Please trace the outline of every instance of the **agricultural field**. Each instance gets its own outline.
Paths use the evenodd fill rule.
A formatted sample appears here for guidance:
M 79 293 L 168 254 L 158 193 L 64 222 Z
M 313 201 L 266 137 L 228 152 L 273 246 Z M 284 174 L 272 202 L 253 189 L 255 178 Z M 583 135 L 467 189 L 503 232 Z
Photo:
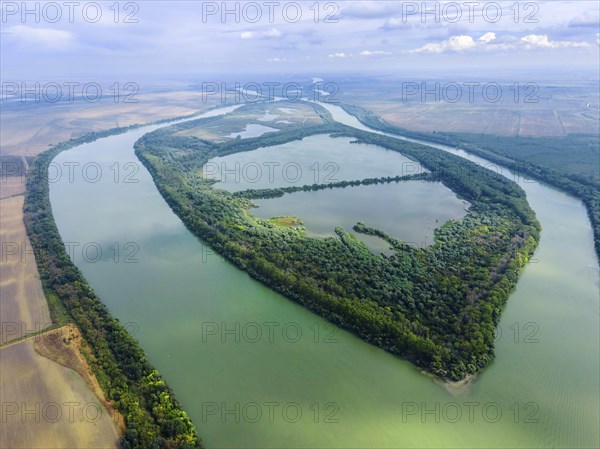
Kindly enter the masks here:
M 88 373 L 75 341 L 66 346 L 62 339 L 68 335 L 68 328 L 63 328 L 0 348 L 0 368 L 2 372 L 0 383 L 3 405 L 3 423 L 0 435 L 0 448 L 24 448 L 116 448 L 119 434 L 117 422 L 95 395 L 102 392 L 90 386 L 92 376 Z
M 394 126 L 420 132 L 480 133 L 505 136 L 538 137 L 564 136 L 570 134 L 596 134 L 600 132 L 599 111 L 600 100 L 597 86 L 593 81 L 581 80 L 567 87 L 551 80 L 534 82 L 530 81 L 519 83 L 518 95 L 512 80 L 491 79 L 471 80 L 444 79 L 410 80 L 379 80 L 378 84 L 356 81 L 340 82 L 338 99 L 344 103 L 355 104 L 370 110 Z M 487 83 L 497 83 L 500 87 L 500 99 L 492 101 L 493 88 L 485 95 L 482 87 Z M 479 83 L 481 87 L 474 87 L 470 99 L 468 87 L 464 87 L 464 82 Z M 460 92 L 461 96 L 457 102 L 453 100 Z M 452 86 L 460 85 L 460 91 Z
M 51 145 L 93 131 L 98 131 L 123 126 L 154 121 L 166 118 L 187 115 L 210 107 L 200 92 L 176 91 L 172 92 L 140 94 L 130 100 L 138 100 L 131 103 L 120 102 L 116 103 L 110 98 L 93 104 L 83 101 L 53 103 L 29 103 L 15 102 L 3 104 L 3 112 L 1 118 L 0 144 L 2 148 L 2 155 L 34 156 L 47 149 Z
M 2 333 L 0 337 L 0 344 L 43 329 L 50 324 L 50 315 L 37 270 L 35 259 L 31 251 L 30 243 L 23 224 L 23 204 L 24 198 L 21 190 L 23 186 L 18 177 L 9 177 L 8 192 L 1 194 L 17 195 L 0 198 L 0 243 L 2 250 L 2 259 L 0 263 L 0 315 L 2 319 Z

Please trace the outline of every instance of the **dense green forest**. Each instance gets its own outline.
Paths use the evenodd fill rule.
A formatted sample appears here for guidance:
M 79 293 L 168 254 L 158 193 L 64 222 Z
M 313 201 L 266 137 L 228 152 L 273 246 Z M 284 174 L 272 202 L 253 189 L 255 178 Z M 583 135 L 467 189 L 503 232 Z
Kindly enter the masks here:
M 511 137 L 450 133 L 424 133 L 409 131 L 392 126 L 369 111 L 357 106 L 343 105 L 344 109 L 366 125 L 385 132 L 441 143 L 459 148 L 503 166 L 519 175 L 526 175 L 559 188 L 581 199 L 586 206 L 593 230 L 596 253 L 600 259 L 600 136 L 588 135 L 572 135 L 564 137 Z
M 499 155 L 507 157 L 527 163 L 544 167 L 580 183 L 600 185 L 600 135 L 575 134 L 559 137 L 524 137 L 500 136 L 480 134 L 456 133 L 451 135 L 462 143 L 475 145 L 483 150 L 488 150 Z
M 175 136 L 180 124 L 144 135 L 136 144 L 136 153 L 152 175 L 159 190 L 171 207 L 193 233 L 250 275 L 336 324 L 442 378 L 460 380 L 488 365 L 494 356 L 494 334 L 503 306 L 516 283 L 521 269 L 535 249 L 539 238 L 539 225 L 520 187 L 515 183 L 461 158 L 433 148 L 359 130 L 326 120 L 326 124 L 218 144 L 191 137 Z M 253 198 L 291 193 L 284 188 L 233 194 L 213 187 L 215 183 L 202 177 L 202 167 L 210 158 L 282 143 L 320 133 L 349 137 L 399 152 L 418 162 L 430 172 L 426 179 L 440 181 L 470 203 L 469 213 L 460 221 L 449 221 L 435 231 L 435 245 L 424 249 L 413 247 L 358 222 L 355 230 L 385 238 L 395 250 L 392 256 L 374 254 L 358 239 L 342 228 L 336 228 L 336 237 L 314 239 L 295 227 L 278 226 L 249 214 Z
M 50 308 L 53 322 L 75 322 L 92 352 L 88 360 L 107 398 L 125 418 L 126 430 L 121 443 L 123 448 L 198 448 L 202 447 L 192 423 L 175 398 L 172 391 L 147 359 L 139 344 L 112 315 L 96 295 L 68 256 L 53 218 L 49 196 L 48 166 L 57 154 L 72 147 L 110 135 L 124 132 L 136 126 L 88 134 L 57 145 L 34 159 L 27 181 L 27 190 L 24 208 L 24 220 L 35 255 L 39 273 Z

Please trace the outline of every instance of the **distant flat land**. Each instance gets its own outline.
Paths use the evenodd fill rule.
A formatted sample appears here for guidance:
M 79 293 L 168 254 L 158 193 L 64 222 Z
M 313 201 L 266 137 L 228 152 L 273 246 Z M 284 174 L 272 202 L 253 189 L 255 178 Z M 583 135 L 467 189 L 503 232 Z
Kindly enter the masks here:
M 115 103 L 111 98 L 97 103 L 90 103 L 83 101 L 55 103 L 35 103 L 27 104 L 19 102 L 2 104 L 3 111 L 0 119 L 1 123 L 0 144 L 3 156 L 12 155 L 33 156 L 47 149 L 49 145 L 92 131 L 97 131 L 140 123 L 145 123 L 171 117 L 183 116 L 210 107 L 207 102 L 203 102 L 201 92 L 175 92 L 137 95 L 138 103 Z
M 272 103 L 259 103 L 246 106 L 222 118 L 215 118 L 204 121 L 197 126 L 178 132 L 177 136 L 195 136 L 201 139 L 216 142 L 221 142 L 235 139 L 239 135 L 243 137 L 256 137 L 265 132 L 273 132 L 293 129 L 297 127 L 320 125 L 324 123 L 311 104 L 288 101 Z
M 463 80 L 456 79 L 427 80 L 427 85 L 431 90 L 436 82 L 440 84 L 439 94 L 427 94 L 423 100 L 420 84 L 426 80 L 410 79 L 340 82 L 338 99 L 346 103 L 359 105 L 374 112 L 393 125 L 414 131 L 427 132 L 475 133 L 527 137 L 542 137 L 565 136 L 571 134 L 598 134 L 600 130 L 600 99 L 596 81 L 579 81 L 569 86 L 554 82 L 536 82 L 538 89 L 535 93 L 533 88 L 525 88 L 525 82 L 521 82 L 521 89 L 516 100 L 512 80 L 494 80 L 501 86 L 502 96 L 498 102 L 485 101 L 481 88 L 474 88 L 473 100 L 469 100 L 468 87 L 462 88 L 462 96 L 458 102 L 448 101 L 452 93 L 449 87 L 445 97 L 441 89 L 453 82 L 462 86 Z M 411 95 L 407 89 L 407 83 L 415 83 L 419 85 L 417 93 Z M 494 79 L 482 79 L 478 81 L 482 85 Z

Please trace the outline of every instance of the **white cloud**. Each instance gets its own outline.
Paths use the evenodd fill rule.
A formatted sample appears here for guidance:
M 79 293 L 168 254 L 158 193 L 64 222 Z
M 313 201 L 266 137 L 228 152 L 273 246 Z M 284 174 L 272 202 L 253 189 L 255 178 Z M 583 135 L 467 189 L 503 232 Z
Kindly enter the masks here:
M 275 57 L 277 58 L 271 58 L 267 59 L 267 62 L 285 62 L 288 60 L 285 58 L 279 58 Z
M 386 51 L 373 51 L 365 50 L 359 53 L 361 54 L 359 55 L 368 57 L 373 56 L 380 56 L 391 55 L 391 53 Z
M 492 32 L 488 32 L 481 36 L 478 40 L 480 42 L 486 43 L 486 44 L 496 39 L 496 34 Z
M 440 53 L 448 51 L 457 52 L 468 50 L 474 48 L 477 44 L 471 36 L 465 35 L 461 35 L 457 36 L 453 36 L 446 40 L 439 43 L 429 43 L 417 49 L 409 51 L 412 53 Z
M 259 39 L 267 39 L 278 38 L 283 35 L 281 31 L 276 28 L 272 28 L 271 30 L 260 32 L 245 31 L 240 34 L 240 37 L 245 40 L 250 39 L 258 38 Z
M 350 55 L 348 55 L 343 52 L 339 52 L 337 53 L 327 55 L 330 57 L 328 58 L 346 58 Z
M 528 49 L 551 49 L 575 47 L 590 47 L 591 44 L 584 42 L 562 41 L 550 41 L 547 35 L 539 35 L 533 34 L 527 35 L 518 40 L 509 36 L 505 38 L 503 42 L 497 43 L 497 37 L 495 33 L 491 32 L 487 32 L 475 41 L 471 36 L 465 35 L 453 36 L 439 43 L 428 43 L 421 47 L 410 51 L 410 53 L 427 53 L 460 52 L 470 50 L 480 50 L 491 51 L 508 50 L 520 48 Z
M 553 49 L 557 48 L 578 47 L 588 47 L 591 45 L 586 42 L 560 41 L 550 41 L 547 35 L 541 35 L 531 34 L 525 36 L 521 38 L 520 43 L 528 49 L 545 48 L 549 48 Z
M 67 47 L 73 42 L 73 36 L 70 32 L 56 29 L 32 27 L 25 25 L 16 25 L 8 28 L 4 31 L 7 35 L 24 44 L 40 46 L 55 49 L 59 49 Z
M 276 38 L 282 36 L 282 32 L 275 28 L 272 29 L 264 33 L 263 34 L 264 37 L 271 38 Z

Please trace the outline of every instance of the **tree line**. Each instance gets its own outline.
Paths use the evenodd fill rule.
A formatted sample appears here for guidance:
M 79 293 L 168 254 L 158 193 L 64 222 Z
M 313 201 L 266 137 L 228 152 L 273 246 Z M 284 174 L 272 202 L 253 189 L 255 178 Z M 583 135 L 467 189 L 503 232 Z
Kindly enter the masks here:
M 90 365 L 102 388 L 106 397 L 125 418 L 126 429 L 121 442 L 122 448 L 174 448 L 189 449 L 202 447 L 193 424 L 165 381 L 150 363 L 138 343 L 112 315 L 97 296 L 67 254 L 54 220 L 49 196 L 48 167 L 56 155 L 63 151 L 100 138 L 125 132 L 138 126 L 132 126 L 94 133 L 89 133 L 54 146 L 34 159 L 27 182 L 27 189 L 24 207 L 24 220 L 34 253 L 41 280 L 49 305 L 53 322 L 58 320 L 74 322 L 80 330 L 84 340 L 91 350 Z
M 395 182 L 402 182 L 414 180 L 433 180 L 430 173 L 419 173 L 410 175 L 396 176 L 388 176 L 376 178 L 367 178 L 360 180 L 341 181 L 317 184 L 317 183 L 308 185 L 283 187 L 277 188 L 255 189 L 250 189 L 236 192 L 232 195 L 240 198 L 255 199 L 261 199 L 278 198 L 290 193 L 313 191 L 338 188 L 354 187 L 362 185 L 385 184 Z

